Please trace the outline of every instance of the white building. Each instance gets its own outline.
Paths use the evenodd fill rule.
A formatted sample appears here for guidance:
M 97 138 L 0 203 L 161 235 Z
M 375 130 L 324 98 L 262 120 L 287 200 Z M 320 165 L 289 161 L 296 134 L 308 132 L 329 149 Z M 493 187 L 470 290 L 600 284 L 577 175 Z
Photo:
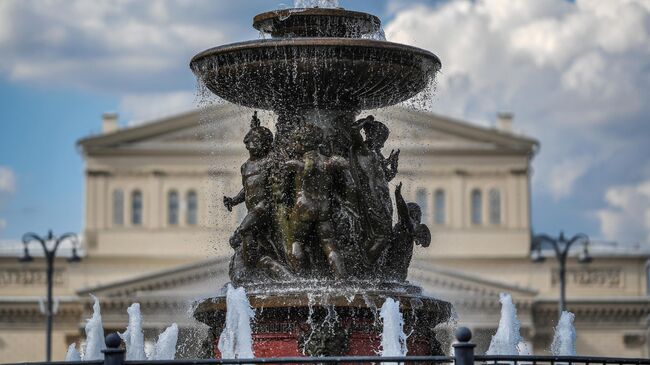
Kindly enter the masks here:
M 68 343 L 78 338 L 89 309 L 89 292 L 102 298 L 106 329 L 122 330 L 126 323 L 126 306 L 135 300 L 142 304 L 146 323 L 152 333 L 174 320 L 187 324 L 186 305 L 191 298 L 210 295 L 226 282 L 230 250 L 227 241 L 246 208 L 229 214 L 221 204 L 222 195 L 234 195 L 241 189 L 240 164 L 248 157 L 242 143 L 252 111 L 227 104 L 202 112 L 191 112 L 120 130 L 115 115 L 105 115 L 102 134 L 78 141 L 86 163 L 86 205 L 84 239 L 86 256 L 80 266 L 58 265 L 55 295 L 60 299 L 53 346 L 55 359 L 62 359 Z M 539 355 L 548 349 L 557 313 L 558 290 L 554 259 L 537 265 L 530 261 L 530 163 L 539 146 L 535 140 L 512 133 L 512 120 L 503 115 L 498 129 L 485 128 L 431 114 L 404 109 L 392 108 L 371 112 L 377 119 L 387 123 L 392 133 L 385 150 L 401 149 L 400 172 L 392 183 L 403 182 L 405 199 L 420 203 L 434 238 L 429 249 L 417 249 L 409 279 L 423 286 L 428 293 L 453 302 L 460 316 L 459 323 L 473 328 L 479 351 L 484 351 L 499 321 L 498 293 L 511 292 L 518 308 L 523 334 Z M 568 309 L 576 314 L 579 353 L 588 355 L 648 357 L 648 322 L 650 311 L 646 265 L 650 252 L 637 248 L 620 249 L 608 246 L 591 250 L 596 260 L 587 267 L 570 258 L 568 276 Z M 42 360 L 40 345 L 44 341 L 43 320 L 38 311 L 38 297 L 42 296 L 44 283 L 32 273 L 44 268 L 39 259 L 26 271 L 12 256 L 0 258 L 0 294 L 0 362 Z M 273 115 L 261 113 L 262 124 L 273 127 Z

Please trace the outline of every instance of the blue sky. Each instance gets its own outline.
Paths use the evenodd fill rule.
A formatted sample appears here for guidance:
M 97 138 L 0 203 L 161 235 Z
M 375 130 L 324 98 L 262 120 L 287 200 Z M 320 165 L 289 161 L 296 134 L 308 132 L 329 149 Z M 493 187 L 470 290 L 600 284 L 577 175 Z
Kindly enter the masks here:
M 533 223 L 536 230 L 554 234 L 561 229 L 625 243 L 650 242 L 650 131 L 648 97 L 650 89 L 650 0 L 603 1 L 527 0 L 423 1 L 401 0 L 340 0 L 345 8 L 375 13 L 382 18 L 388 39 L 429 49 L 441 57 L 443 64 L 432 111 L 488 126 L 492 124 L 497 111 L 514 111 L 517 131 L 541 140 L 541 150 L 533 164 Z M 99 130 L 101 113 L 117 110 L 124 126 L 193 107 L 195 81 L 187 66 L 191 56 L 206 47 L 258 37 L 250 25 L 253 14 L 291 5 L 293 1 L 167 0 L 138 1 L 128 0 L 3 0 L 0 4 L 0 210 L 0 239 L 18 239 L 25 231 L 80 231 L 83 223 L 83 165 L 75 141 Z

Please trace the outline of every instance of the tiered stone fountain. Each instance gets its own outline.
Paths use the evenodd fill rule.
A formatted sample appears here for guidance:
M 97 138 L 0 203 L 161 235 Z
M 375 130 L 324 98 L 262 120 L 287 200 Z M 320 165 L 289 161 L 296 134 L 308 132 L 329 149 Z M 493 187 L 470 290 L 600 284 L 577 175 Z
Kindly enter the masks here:
M 231 262 L 230 276 L 234 285 L 245 287 L 256 317 L 253 327 L 254 350 L 257 357 L 341 355 L 375 355 L 379 349 L 381 328 L 377 310 L 388 297 L 398 300 L 405 318 L 405 332 L 411 334 L 408 340 L 409 356 L 442 354 L 432 328 L 450 317 L 451 304 L 422 295 L 421 288 L 407 283 L 406 275 L 415 243 L 427 247 L 432 239 L 428 228 L 420 222 L 420 208 L 414 203 L 406 203 L 401 194 L 401 183 L 394 192 L 398 221 L 393 225 L 393 207 L 388 183 L 397 175 L 399 150 L 384 158 L 382 148 L 389 135 L 388 127 L 370 116 L 356 120 L 362 110 L 391 106 L 415 96 L 432 82 L 442 64 L 435 55 L 425 50 L 377 39 L 381 28 L 380 20 L 373 15 L 336 8 L 307 8 L 274 11 L 257 15 L 254 19 L 254 27 L 272 38 L 233 44 L 210 49 L 196 55 L 191 62 L 192 70 L 206 87 L 222 99 L 248 107 L 275 111 L 277 119 L 275 136 L 254 114 L 250 131 L 243 139 L 251 158 L 242 165 L 243 190 L 234 197 L 224 197 L 224 204 L 230 210 L 237 204 L 245 203 L 249 212 L 229 242 L 235 251 Z M 221 333 L 227 308 L 224 293 L 203 302 L 195 310 L 195 317 L 210 326 L 215 334 Z

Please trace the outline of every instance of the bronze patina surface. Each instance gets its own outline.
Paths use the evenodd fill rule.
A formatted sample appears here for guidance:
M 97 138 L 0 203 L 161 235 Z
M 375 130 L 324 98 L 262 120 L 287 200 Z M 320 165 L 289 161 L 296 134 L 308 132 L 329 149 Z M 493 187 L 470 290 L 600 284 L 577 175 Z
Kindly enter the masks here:
M 439 58 L 430 52 L 413 47 L 390 42 L 367 39 L 333 38 L 284 38 L 238 43 L 209 49 L 195 56 L 191 63 L 192 70 L 211 91 L 225 100 L 248 107 L 278 111 L 308 109 L 326 109 L 356 111 L 390 106 L 409 99 L 426 87 L 441 67 Z

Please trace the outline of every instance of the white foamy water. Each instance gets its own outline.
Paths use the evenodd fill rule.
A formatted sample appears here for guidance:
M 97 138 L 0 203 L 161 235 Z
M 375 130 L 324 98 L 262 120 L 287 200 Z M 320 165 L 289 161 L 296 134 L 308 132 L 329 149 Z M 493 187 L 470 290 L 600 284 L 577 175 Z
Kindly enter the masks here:
M 91 295 L 94 301 L 93 306 L 93 313 L 92 318 L 88 319 L 85 327 L 86 339 L 81 345 L 82 353 L 78 351 L 74 343 L 69 346 L 66 354 L 65 361 L 82 361 L 104 360 L 104 355 L 102 351 L 106 348 L 99 299 Z M 126 360 L 148 360 L 144 349 L 145 345 L 140 306 L 138 303 L 134 303 L 127 310 L 129 317 L 129 321 L 126 332 L 119 334 L 126 346 Z M 149 360 L 172 360 L 175 358 L 179 329 L 175 322 L 163 332 L 159 336 L 158 340 L 155 345 Z
M 575 317 L 573 313 L 565 311 L 563 311 L 556 327 L 554 337 L 551 346 L 551 353 L 555 356 L 576 356 L 576 331 L 573 323 Z
M 383 325 L 383 329 L 381 337 L 381 345 L 380 356 L 384 357 L 399 356 L 406 356 L 407 352 L 407 337 L 403 330 L 404 322 L 403 317 L 399 309 L 399 302 L 391 298 L 387 298 L 380 311 L 380 315 Z
M 125 343 L 126 347 L 126 360 L 147 360 L 144 347 L 144 335 L 142 327 L 142 318 L 139 303 L 134 303 L 128 307 L 127 311 L 129 319 L 128 325 L 126 331 L 120 335 Z
M 532 348 L 531 344 L 527 342 L 521 341 L 518 345 L 518 354 L 524 356 L 528 356 L 533 355 Z
M 177 341 L 178 339 L 178 327 L 176 323 L 175 323 L 170 326 L 163 332 L 159 335 L 158 340 L 155 345 L 152 353 L 149 358 L 149 360 L 174 360 L 175 358 Z
M 294 8 L 313 8 L 317 7 L 322 8 L 339 8 L 339 0 L 294 0 Z
M 91 295 L 94 301 L 93 306 L 93 314 L 91 318 L 87 320 L 85 328 L 86 342 L 83 359 L 84 361 L 103 360 L 104 358 L 102 351 L 106 348 L 99 300 L 94 296 Z
M 75 361 L 81 361 L 81 355 L 77 349 L 75 342 L 68 347 L 68 349 L 64 361 L 68 362 Z
M 505 293 L 500 293 L 501 311 L 501 316 L 496 334 L 492 338 L 489 348 L 485 355 L 519 355 L 518 345 L 522 340 L 520 333 L 520 323 L 517 317 L 517 312 L 511 296 Z
M 387 41 L 386 37 L 385 32 L 383 28 L 381 28 L 377 31 L 372 33 L 364 34 L 361 38 L 365 39 L 369 39 L 383 41 Z
M 244 288 L 233 288 L 231 284 L 228 284 L 227 293 L 227 303 L 226 323 L 219 339 L 218 346 L 222 359 L 250 359 L 254 358 L 251 326 L 251 322 L 254 318 L 254 312 L 250 305 Z

